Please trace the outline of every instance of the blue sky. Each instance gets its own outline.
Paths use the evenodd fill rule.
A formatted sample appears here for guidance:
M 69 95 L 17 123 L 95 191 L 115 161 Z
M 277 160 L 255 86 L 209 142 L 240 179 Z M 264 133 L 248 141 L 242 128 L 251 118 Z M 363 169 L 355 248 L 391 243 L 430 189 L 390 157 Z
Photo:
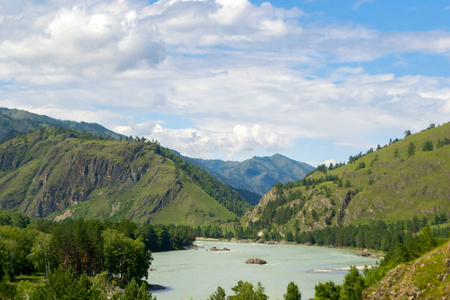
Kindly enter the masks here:
M 312 0 L 282 1 L 214 0 L 80 0 L 76 1 L 50 0 L 0 1 L 0 106 L 23 109 L 57 118 L 100 123 L 108 128 L 127 135 L 144 136 L 191 157 L 238 160 L 281 153 L 291 158 L 315 165 L 328 161 L 343 162 L 350 156 L 389 142 L 389 138 L 401 138 L 407 129 L 415 132 L 425 128 L 431 123 L 440 124 L 450 121 L 450 1 Z

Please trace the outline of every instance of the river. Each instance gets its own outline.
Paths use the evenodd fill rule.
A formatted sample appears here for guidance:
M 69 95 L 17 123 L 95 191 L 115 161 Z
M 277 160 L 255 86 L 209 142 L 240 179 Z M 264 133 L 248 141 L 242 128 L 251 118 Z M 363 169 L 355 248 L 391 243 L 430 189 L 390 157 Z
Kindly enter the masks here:
M 302 294 L 302 299 L 314 298 L 314 287 L 317 283 L 331 280 L 338 284 L 342 283 L 347 270 L 343 269 L 353 265 L 359 266 L 374 265 L 379 259 L 358 257 L 356 251 L 341 249 L 311 246 L 278 244 L 274 245 L 247 243 L 235 243 L 219 241 L 197 241 L 198 250 L 186 250 L 157 253 L 153 253 L 154 260 L 151 267 L 154 271 L 149 272 L 148 283 L 166 286 L 165 290 L 151 292 L 159 300 L 178 300 L 183 299 L 206 300 L 220 286 L 225 289 L 227 296 L 234 295 L 231 289 L 240 280 L 251 282 L 255 286 L 261 281 L 267 295 L 272 299 L 283 299 L 288 283 L 293 280 L 298 286 Z M 267 265 L 251 265 L 245 264 L 246 258 L 257 257 L 267 261 Z M 213 246 L 221 249 L 225 247 L 232 250 L 228 252 L 208 251 Z

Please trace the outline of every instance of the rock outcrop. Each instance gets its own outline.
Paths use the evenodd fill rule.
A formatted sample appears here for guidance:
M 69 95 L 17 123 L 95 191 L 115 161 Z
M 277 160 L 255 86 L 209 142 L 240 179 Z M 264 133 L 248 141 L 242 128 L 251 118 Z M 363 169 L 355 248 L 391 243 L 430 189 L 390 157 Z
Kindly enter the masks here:
M 260 265 L 267 264 L 267 260 L 266 262 L 264 259 L 258 258 L 248 258 L 245 263 L 248 264 L 258 264 Z
M 221 249 L 218 248 L 213 246 L 212 248 L 211 246 L 209 250 L 212 251 L 230 251 L 230 249 L 225 247 Z
M 364 257 L 372 257 L 372 254 L 367 250 L 369 249 L 365 249 L 361 251 L 359 251 L 357 252 L 357 256 Z

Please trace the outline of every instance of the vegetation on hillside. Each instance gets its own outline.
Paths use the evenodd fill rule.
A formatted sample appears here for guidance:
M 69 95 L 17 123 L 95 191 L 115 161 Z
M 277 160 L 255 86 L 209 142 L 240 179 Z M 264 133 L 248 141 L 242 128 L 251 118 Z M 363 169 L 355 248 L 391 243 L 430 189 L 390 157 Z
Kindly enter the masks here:
M 396 292 L 392 286 L 381 289 L 378 283 L 390 270 L 395 268 L 400 264 L 413 261 L 422 256 L 427 252 L 433 249 L 438 245 L 438 241 L 433 235 L 429 227 L 425 227 L 420 233 L 397 243 L 395 247 L 389 249 L 385 257 L 381 261 L 379 265 L 372 267 L 365 267 L 362 274 L 353 266 L 345 277 L 342 285 L 337 285 L 333 282 L 319 283 L 315 288 L 315 299 L 362 299 L 365 293 L 365 299 L 393 299 Z M 423 273 L 432 274 L 433 282 L 437 285 L 434 289 L 427 284 L 422 289 L 434 291 L 428 294 L 434 297 L 446 296 L 444 289 L 448 289 L 447 283 L 448 271 L 447 267 L 444 265 L 449 263 L 445 259 L 436 263 L 429 263 L 422 265 Z M 411 290 L 411 276 L 409 282 L 405 283 L 406 290 Z M 421 292 L 414 292 L 406 295 L 416 298 Z M 448 250 L 449 244 L 446 245 Z
M 443 299 L 450 294 L 450 241 L 415 260 L 405 262 L 391 269 L 381 280 L 364 291 L 364 299 L 403 299 L 407 297 L 414 297 L 418 299 Z
M 266 194 L 258 205 L 242 219 L 245 224 L 258 224 L 258 228 L 270 232 L 283 234 L 285 230 L 293 232 L 297 226 L 301 232 L 313 231 L 333 225 L 338 226 L 353 224 L 367 224 L 372 220 L 382 220 L 388 223 L 419 217 L 432 217 L 436 214 L 444 214 L 447 218 L 450 213 L 450 187 L 448 183 L 448 171 L 450 167 L 450 122 L 440 126 L 433 126 L 417 134 L 410 134 L 401 140 L 390 141 L 390 145 L 369 150 L 366 154 L 351 156 L 348 164 L 322 166 L 301 180 L 293 182 L 276 184 L 270 193 Z M 411 152 L 411 144 L 415 145 L 415 150 Z
M 22 211 L 31 216 L 47 216 L 53 212 L 53 217 L 63 218 L 68 216 L 87 218 L 99 218 L 117 220 L 125 218 L 141 222 L 187 224 L 199 224 L 207 222 L 234 220 L 236 216 L 231 210 L 242 216 L 249 206 L 238 194 L 200 168 L 185 162 L 157 143 L 148 141 L 144 138 L 128 137 L 121 141 L 101 139 L 95 134 L 59 128 L 43 128 L 0 144 L 0 204 L 3 209 Z
M 246 203 L 239 193 L 233 190 L 228 186 L 217 179 L 205 170 L 184 160 L 180 157 L 168 149 L 162 147 L 157 144 L 157 153 L 160 154 L 174 162 L 176 167 L 184 171 L 210 196 L 218 201 L 222 205 L 239 216 L 241 216 L 246 212 L 250 205 Z

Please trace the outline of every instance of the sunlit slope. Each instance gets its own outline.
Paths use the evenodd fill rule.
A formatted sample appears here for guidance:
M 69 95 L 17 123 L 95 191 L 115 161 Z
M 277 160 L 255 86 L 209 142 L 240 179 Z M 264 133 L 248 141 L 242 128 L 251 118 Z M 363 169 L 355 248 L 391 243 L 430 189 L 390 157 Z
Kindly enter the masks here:
M 57 218 L 70 216 L 75 217 L 121 219 L 129 219 L 141 222 L 150 222 L 184 224 L 203 224 L 217 221 L 219 217 L 223 221 L 236 218 L 235 214 L 221 205 L 200 187 L 193 174 L 188 174 L 170 159 L 160 154 L 165 149 L 154 143 L 138 141 L 124 142 L 90 139 L 89 134 L 78 132 L 68 132 L 58 133 L 56 129 L 43 129 L 6 142 L 0 145 L 0 204 L 2 209 L 6 209 L 25 212 L 29 216 L 40 217 L 64 215 Z
M 398 219 L 409 219 L 415 216 L 431 216 L 437 213 L 450 214 L 450 122 L 441 126 L 410 135 L 401 140 L 364 155 L 355 161 L 339 168 L 325 171 L 317 171 L 301 181 L 276 186 L 272 191 L 265 195 L 258 206 L 243 219 L 256 221 L 270 214 L 276 225 L 291 226 L 296 218 L 303 230 L 310 230 L 336 224 L 366 223 L 372 220 L 396 221 Z M 427 141 L 433 145 L 433 149 L 429 151 L 424 150 L 424 145 Z M 413 145 L 416 151 L 408 151 Z M 276 219 L 282 212 L 284 215 Z M 272 206 L 277 202 L 277 208 Z M 268 208 L 273 211 L 268 213 Z
M 419 258 L 416 261 L 399 265 L 393 269 L 379 282 L 363 292 L 363 299 L 443 299 L 447 299 L 450 294 L 450 240 L 449 242 L 433 250 Z

